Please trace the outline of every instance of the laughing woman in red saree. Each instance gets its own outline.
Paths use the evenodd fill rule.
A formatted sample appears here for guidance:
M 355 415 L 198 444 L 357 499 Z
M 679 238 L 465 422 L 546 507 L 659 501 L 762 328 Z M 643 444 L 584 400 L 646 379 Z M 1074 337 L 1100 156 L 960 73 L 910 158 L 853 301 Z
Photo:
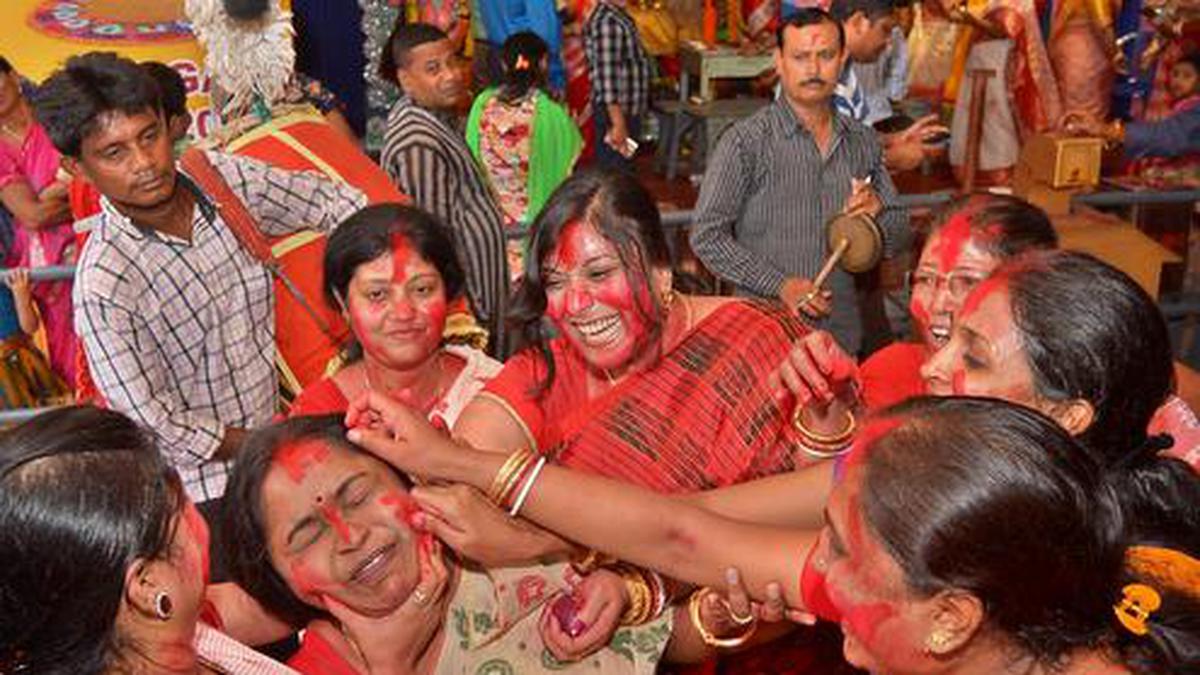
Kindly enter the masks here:
M 609 173 L 581 173 L 568 180 L 550 200 L 535 226 L 529 266 L 516 304 L 515 319 L 528 343 L 462 414 L 454 431 L 476 446 L 502 449 L 530 446 L 560 464 L 667 492 L 688 492 L 791 470 L 808 462 L 789 423 L 792 404 L 777 398 L 766 384 L 768 376 L 807 328 L 782 307 L 737 299 L 686 296 L 672 290 L 669 259 L 656 206 L 647 191 L 631 177 Z

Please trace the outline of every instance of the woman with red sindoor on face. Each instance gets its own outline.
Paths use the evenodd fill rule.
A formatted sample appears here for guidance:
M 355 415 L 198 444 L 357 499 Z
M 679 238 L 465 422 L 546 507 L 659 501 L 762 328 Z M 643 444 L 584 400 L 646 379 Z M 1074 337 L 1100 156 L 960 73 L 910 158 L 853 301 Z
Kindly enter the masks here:
M 238 615 L 247 597 L 226 584 L 209 585 L 209 528 L 166 461 L 154 434 L 118 412 L 92 407 L 63 407 L 44 413 L 0 435 L 0 672 L 75 675 L 156 673 L 288 675 L 295 672 L 239 642 L 258 643 L 279 639 L 280 622 L 256 610 L 251 624 Z
M 417 208 L 395 204 L 367 206 L 342 223 L 329 238 L 324 257 L 324 285 L 327 302 L 342 311 L 353 331 L 354 341 L 347 350 L 349 365 L 300 392 L 290 412 L 292 416 L 344 412 L 350 400 L 370 390 L 385 393 L 450 426 L 480 388 L 500 370 L 500 364 L 480 351 L 464 346 L 442 344 L 448 305 L 464 293 L 464 277 L 452 243 L 434 217 Z
M 750 597 L 770 600 L 764 589 L 772 579 L 801 580 L 783 585 L 783 603 L 841 624 L 847 661 L 872 673 L 1071 675 L 1182 672 L 1200 653 L 1200 634 L 1194 620 L 1200 605 L 1200 551 L 1194 535 L 1200 523 L 1200 478 L 1180 461 L 1160 456 L 1154 443 L 1130 452 L 1121 468 L 1106 467 L 1106 459 L 1071 437 L 1057 421 L 1027 407 L 995 399 L 922 396 L 875 415 L 859 433 L 827 505 L 820 532 L 735 521 L 638 487 L 550 465 L 531 478 L 523 515 L 578 542 L 692 583 L 721 585 L 728 567 L 741 568 Z M 353 421 L 369 410 L 380 424 L 351 430 L 350 437 L 390 463 L 423 476 L 486 486 L 503 470 L 504 457 L 453 442 L 409 411 L 381 397 L 371 397 L 350 412 Z M 603 509 L 578 509 L 581 494 L 606 505 Z

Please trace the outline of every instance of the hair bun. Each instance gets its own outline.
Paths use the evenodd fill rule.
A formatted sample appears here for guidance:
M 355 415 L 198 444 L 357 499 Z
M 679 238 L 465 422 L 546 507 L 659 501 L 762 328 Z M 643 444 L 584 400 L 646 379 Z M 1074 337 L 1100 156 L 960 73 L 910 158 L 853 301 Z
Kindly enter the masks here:
M 1147 436 L 1144 441 L 1133 450 L 1120 458 L 1111 469 L 1116 472 L 1149 466 L 1161 459 L 1162 453 L 1175 445 L 1175 438 L 1167 432 Z

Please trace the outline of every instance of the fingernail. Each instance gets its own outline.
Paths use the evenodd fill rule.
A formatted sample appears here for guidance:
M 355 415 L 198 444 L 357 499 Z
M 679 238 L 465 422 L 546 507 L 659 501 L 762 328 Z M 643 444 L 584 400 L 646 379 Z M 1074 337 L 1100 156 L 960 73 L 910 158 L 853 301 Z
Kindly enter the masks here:
M 739 573 L 737 569 L 730 567 L 725 571 L 725 576 L 727 583 L 732 585 L 739 583 Z
M 778 600 L 782 595 L 780 586 L 776 583 L 772 582 L 766 588 L 766 594 L 769 600 Z
M 362 436 L 362 432 L 357 428 L 350 428 L 347 433 L 347 438 L 350 442 L 355 443 L 360 443 Z

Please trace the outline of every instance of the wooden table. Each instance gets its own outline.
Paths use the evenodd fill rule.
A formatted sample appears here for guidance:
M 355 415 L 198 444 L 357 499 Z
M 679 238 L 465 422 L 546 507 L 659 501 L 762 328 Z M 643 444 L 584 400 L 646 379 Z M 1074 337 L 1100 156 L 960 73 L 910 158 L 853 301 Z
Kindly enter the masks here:
M 697 97 L 704 102 L 713 99 L 711 80 L 721 78 L 748 79 L 757 77 L 774 65 L 774 56 L 770 53 L 746 55 L 740 52 L 737 48 L 725 46 L 707 47 L 701 44 L 689 41 L 681 44 L 680 49 L 681 72 L 680 83 L 680 100 L 685 102 L 689 99 L 690 85 L 690 78 L 694 76 L 698 79 Z

